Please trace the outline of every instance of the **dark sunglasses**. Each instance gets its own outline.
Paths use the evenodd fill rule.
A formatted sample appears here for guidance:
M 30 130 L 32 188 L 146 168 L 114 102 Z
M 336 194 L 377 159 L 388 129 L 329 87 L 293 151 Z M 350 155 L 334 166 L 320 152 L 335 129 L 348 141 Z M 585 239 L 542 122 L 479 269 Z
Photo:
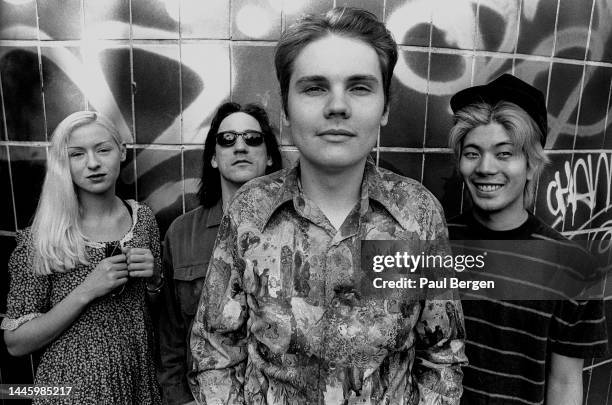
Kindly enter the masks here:
M 242 131 L 227 131 L 221 132 L 216 135 L 216 142 L 218 146 L 225 147 L 229 147 L 233 146 L 236 142 L 239 136 L 243 136 L 242 137 L 246 145 L 254 147 L 257 146 L 262 145 L 264 141 L 264 136 L 261 132 L 253 130 Z

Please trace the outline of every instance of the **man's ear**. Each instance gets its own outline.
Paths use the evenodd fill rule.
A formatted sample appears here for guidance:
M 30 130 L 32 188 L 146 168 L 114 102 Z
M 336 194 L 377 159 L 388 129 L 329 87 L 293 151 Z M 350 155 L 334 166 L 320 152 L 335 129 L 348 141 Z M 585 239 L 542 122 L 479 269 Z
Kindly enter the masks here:
M 120 147 L 120 161 L 123 162 L 126 160 L 126 149 L 125 144 L 122 144 Z
M 281 113 L 282 122 L 284 126 L 289 127 L 290 127 L 290 122 L 284 109 L 283 109 Z
M 216 154 L 214 154 L 211 159 L 211 166 L 216 169 L 218 169 L 218 164 L 216 160 Z
M 273 165 L 273 161 L 271 157 L 269 155 L 267 161 L 268 162 L 266 162 L 269 167 Z

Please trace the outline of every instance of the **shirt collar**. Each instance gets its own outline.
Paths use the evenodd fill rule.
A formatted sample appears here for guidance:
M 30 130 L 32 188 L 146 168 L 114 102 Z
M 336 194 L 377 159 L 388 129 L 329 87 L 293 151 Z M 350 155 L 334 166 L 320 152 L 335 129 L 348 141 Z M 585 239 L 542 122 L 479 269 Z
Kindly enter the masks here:
M 369 209 L 369 200 L 373 200 L 381 204 L 402 227 L 407 226 L 396 201 L 392 197 L 392 193 L 387 184 L 393 182 L 385 182 L 380 169 L 376 167 L 373 161 L 368 158 L 365 168 L 361 187 L 360 208 L 359 207 L 360 216 L 364 216 Z M 284 178 L 283 183 L 276 197 L 264 217 L 264 221 L 262 221 L 260 231 L 264 229 L 274 212 L 287 202 L 292 201 L 296 204 L 303 200 L 299 176 L 300 170 L 299 161 L 288 170 Z

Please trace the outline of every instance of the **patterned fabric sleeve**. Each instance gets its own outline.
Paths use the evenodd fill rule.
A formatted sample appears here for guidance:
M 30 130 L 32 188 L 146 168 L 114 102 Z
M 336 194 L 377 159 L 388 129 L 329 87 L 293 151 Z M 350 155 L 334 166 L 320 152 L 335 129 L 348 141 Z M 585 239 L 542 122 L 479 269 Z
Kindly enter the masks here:
M 198 402 L 204 404 L 244 404 L 244 375 L 247 355 L 246 340 L 246 324 L 247 310 L 246 297 L 243 287 L 244 262 L 238 256 L 237 226 L 227 213 L 222 220 L 191 332 L 190 345 L 193 357 L 196 385 L 191 389 Z
M 10 330 L 14 330 L 26 322 L 47 312 L 50 308 L 49 292 L 50 288 L 50 282 L 48 276 L 35 275 L 32 271 L 33 253 L 33 242 L 30 231 L 31 230 L 27 229 L 18 233 L 17 238 L 17 246 L 10 257 L 9 264 L 9 270 L 10 288 L 7 301 L 7 317 L 2 322 L 1 329 Z
M 460 366 L 467 364 L 467 358 L 465 354 L 465 331 L 462 307 L 457 290 L 450 290 L 432 299 L 424 300 L 421 315 L 416 328 L 417 333 L 416 356 L 413 372 L 419 388 L 419 405 L 458 405 L 462 394 L 462 383 L 463 373 Z M 428 254 L 445 256 L 451 254 L 446 225 L 439 202 L 435 201 L 431 217 L 428 239 L 430 243 Z M 453 274 L 443 274 L 448 277 Z

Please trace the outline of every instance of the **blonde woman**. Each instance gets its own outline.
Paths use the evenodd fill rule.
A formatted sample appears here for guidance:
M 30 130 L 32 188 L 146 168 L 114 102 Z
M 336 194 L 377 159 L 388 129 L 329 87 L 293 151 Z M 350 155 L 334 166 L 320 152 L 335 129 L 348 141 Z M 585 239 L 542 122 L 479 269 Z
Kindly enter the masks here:
M 155 219 L 149 208 L 132 200 L 124 201 L 115 195 L 115 186 L 126 151 L 119 133 L 108 119 L 95 112 L 76 112 L 63 120 L 53 134 L 47 164 L 47 171 L 40 200 L 32 226 L 17 233 L 17 246 L 9 261 L 10 289 L 7 305 L 7 316 L 1 325 L 9 352 L 15 356 L 24 355 L 43 348 L 41 361 L 36 373 L 35 383 L 47 386 L 72 386 L 70 396 L 38 397 L 34 403 L 115 404 L 156 404 L 161 402 L 151 355 L 150 321 L 145 304 L 146 289 L 152 292 L 160 290 L 162 281 L 159 270 L 159 233 Z

